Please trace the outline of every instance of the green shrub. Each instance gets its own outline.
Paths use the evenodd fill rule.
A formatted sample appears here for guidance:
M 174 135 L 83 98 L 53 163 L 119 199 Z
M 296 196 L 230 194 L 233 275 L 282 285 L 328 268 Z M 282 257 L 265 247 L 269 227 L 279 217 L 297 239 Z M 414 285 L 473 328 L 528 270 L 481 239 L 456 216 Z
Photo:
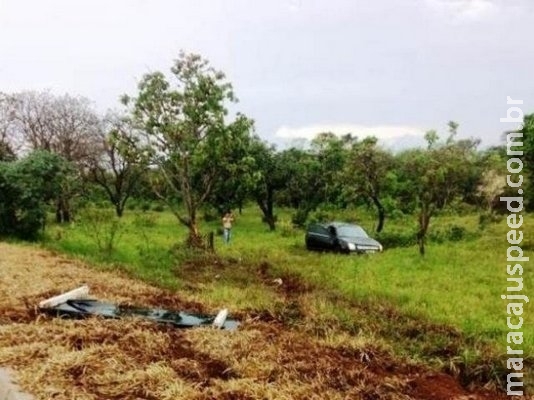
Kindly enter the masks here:
M 463 201 L 459 198 L 456 198 L 446 206 L 443 211 L 442 211 L 444 215 L 450 215 L 457 216 L 455 215 L 463 216 L 471 214 L 476 211 L 476 206 L 467 203 Z
M 80 222 L 82 229 L 88 237 L 92 239 L 101 254 L 102 255 L 107 258 L 111 256 L 117 245 L 124 231 L 122 227 L 120 218 L 116 216 L 114 211 L 109 209 L 91 208 L 85 208 L 80 215 Z
M 336 216 L 335 218 L 336 213 L 330 210 L 323 209 L 319 209 L 315 211 L 310 213 L 308 219 L 307 217 L 307 222 L 311 223 L 322 222 L 332 221 L 336 219 Z
M 416 234 L 413 232 L 395 232 L 383 231 L 376 235 L 376 239 L 383 245 L 384 249 L 402 247 L 409 247 L 413 246 L 417 243 L 416 238 Z
M 467 238 L 467 231 L 465 227 L 452 224 L 454 225 L 448 225 L 438 229 L 431 230 L 428 234 L 428 240 L 435 243 L 443 243 L 449 241 L 459 241 L 463 240 Z
M 298 229 L 288 220 L 286 219 L 282 219 L 278 224 L 278 230 L 280 233 L 282 237 L 293 237 L 299 233 Z
M 203 214 L 203 218 L 205 222 L 211 222 L 219 220 L 220 216 L 217 210 L 213 208 L 209 208 L 205 209 Z
M 534 240 L 530 239 L 526 239 L 522 244 L 522 246 L 521 246 L 523 250 L 530 252 L 534 251 Z
M 166 251 L 162 249 L 152 245 L 148 242 L 144 242 L 144 243 L 137 246 L 137 249 L 140 263 L 143 267 L 151 269 L 159 268 L 163 265 L 170 265 L 173 256 L 169 250 Z
M 157 204 L 151 209 L 156 212 L 161 212 L 165 211 L 165 209 L 164 205 L 160 204 Z
M 427 234 L 427 240 L 434 243 L 440 244 L 446 241 L 447 239 L 447 234 L 445 230 L 444 229 L 434 228 L 435 229 L 430 229 Z
M 46 206 L 49 201 L 57 197 L 61 193 L 62 183 L 69 178 L 71 170 L 70 164 L 59 156 L 45 151 L 37 151 L 18 161 L 0 163 L 0 235 L 14 236 L 26 240 L 36 240 L 44 226 L 46 219 Z
M 486 213 L 482 213 L 479 217 L 479 228 L 482 230 L 489 226 L 491 224 L 495 224 L 499 222 L 503 219 L 503 216 L 498 214 L 484 212 Z
M 395 220 L 404 218 L 407 216 L 399 209 L 394 209 L 386 214 L 386 222 L 388 218 L 389 219 Z
M 449 240 L 454 241 L 460 241 L 464 239 L 466 235 L 466 230 L 463 226 L 454 225 L 450 227 L 448 236 Z
M 133 222 L 132 221 L 133 226 L 139 229 L 147 228 L 151 228 L 156 226 L 158 221 L 158 217 L 157 216 L 153 214 L 143 213 L 136 213 Z
M 292 222 L 295 226 L 300 227 L 305 227 L 307 223 L 309 212 L 308 210 L 304 209 L 297 209 L 297 211 L 293 214 L 292 218 Z
M 381 203 L 384 208 L 386 215 L 390 217 L 393 217 L 393 215 L 398 215 L 399 212 L 401 214 L 399 215 L 404 215 L 400 209 L 398 204 L 398 200 L 395 199 L 389 196 L 380 199 Z

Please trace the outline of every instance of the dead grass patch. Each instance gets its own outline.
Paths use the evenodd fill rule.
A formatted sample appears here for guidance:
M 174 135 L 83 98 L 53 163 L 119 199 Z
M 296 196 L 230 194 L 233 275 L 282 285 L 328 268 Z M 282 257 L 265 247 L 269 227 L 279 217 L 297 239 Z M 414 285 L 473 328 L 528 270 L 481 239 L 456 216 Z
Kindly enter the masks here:
M 312 290 L 295 277 L 285 276 L 288 289 L 280 289 L 281 307 L 287 308 L 268 316 L 255 315 L 241 309 L 244 324 L 235 332 L 218 331 L 207 328 L 180 330 L 135 319 L 107 320 L 94 318 L 85 320 L 63 320 L 38 315 L 31 306 L 46 298 L 87 282 L 96 298 L 115 302 L 205 312 L 215 311 L 201 302 L 201 293 L 191 292 L 176 295 L 114 273 L 95 271 L 78 262 L 56 257 L 47 252 L 0 243 L 0 344 L 0 365 L 13 367 L 20 386 L 40 399 L 78 399 L 85 400 L 108 399 L 190 399 L 197 400 L 220 399 L 307 399 L 423 400 L 447 398 L 459 400 L 469 395 L 478 400 L 499 398 L 496 394 L 469 393 L 453 378 L 443 375 L 431 375 L 427 369 L 397 359 L 385 349 L 341 330 L 322 337 L 312 335 L 300 325 L 308 317 L 300 301 Z M 253 278 L 266 283 L 273 277 L 261 266 Z M 443 397 L 428 397 L 428 392 L 443 393 Z M 292 320 L 300 323 L 288 324 Z

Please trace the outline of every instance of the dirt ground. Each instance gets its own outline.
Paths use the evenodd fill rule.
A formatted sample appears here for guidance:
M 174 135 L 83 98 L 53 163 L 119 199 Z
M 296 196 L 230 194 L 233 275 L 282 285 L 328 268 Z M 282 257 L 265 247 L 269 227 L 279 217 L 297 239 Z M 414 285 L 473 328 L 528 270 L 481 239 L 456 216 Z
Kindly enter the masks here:
M 11 368 L 20 387 L 38 399 L 243 399 L 271 399 L 454 400 L 504 399 L 508 397 L 478 388 L 468 393 L 454 377 L 432 371 L 424 367 L 400 362 L 386 352 L 375 348 L 368 341 L 346 335 L 318 339 L 278 321 L 240 313 L 242 324 L 235 332 L 219 331 L 208 328 L 181 330 L 137 320 L 61 320 L 40 315 L 34 307 L 40 300 L 88 283 L 93 297 L 116 302 L 213 313 L 217 310 L 204 307 L 200 299 L 169 293 L 115 273 L 97 271 L 73 260 L 34 248 L 0 243 L 0 366 Z

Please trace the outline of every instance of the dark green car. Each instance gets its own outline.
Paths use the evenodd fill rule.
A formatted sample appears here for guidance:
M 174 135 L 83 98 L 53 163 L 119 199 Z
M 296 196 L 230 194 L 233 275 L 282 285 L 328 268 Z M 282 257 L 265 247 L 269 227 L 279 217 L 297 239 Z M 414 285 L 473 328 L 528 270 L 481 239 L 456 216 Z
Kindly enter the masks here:
M 329 223 L 318 223 L 312 224 L 308 227 L 305 238 L 306 248 L 311 250 L 334 251 L 348 253 L 355 253 L 359 254 L 380 252 L 383 251 L 383 246 L 377 241 L 369 236 L 362 227 L 358 225 L 340 222 L 331 222 Z

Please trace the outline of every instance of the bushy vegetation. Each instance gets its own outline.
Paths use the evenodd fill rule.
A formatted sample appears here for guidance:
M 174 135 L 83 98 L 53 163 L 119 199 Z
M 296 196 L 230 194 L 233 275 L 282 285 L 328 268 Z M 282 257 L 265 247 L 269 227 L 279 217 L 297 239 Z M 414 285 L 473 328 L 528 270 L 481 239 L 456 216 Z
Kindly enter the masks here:
M 58 155 L 44 151 L 36 151 L 20 160 L 8 162 L 0 162 L 0 235 L 14 236 L 22 239 L 35 240 L 45 225 L 46 209 L 48 202 L 60 192 L 62 183 L 68 180 L 71 169 L 70 165 Z
M 280 150 L 256 136 L 252 119 L 240 113 L 230 114 L 236 100 L 231 83 L 199 55 L 181 53 L 171 69 L 170 78 L 158 71 L 142 78 L 136 96 L 124 96 L 122 112 L 99 117 L 85 98 L 29 92 L 0 95 L 0 235 L 36 240 L 53 214 L 57 223 L 45 234 L 47 246 L 126 272 L 166 288 L 203 291 L 206 301 L 229 303 L 233 308 L 289 325 L 302 324 L 317 334 L 325 335 L 331 326 L 351 334 L 376 332 L 401 354 L 447 364 L 450 371 L 460 371 L 467 378 L 499 380 L 502 368 L 498 361 L 505 324 L 495 316 L 503 314 L 500 299 L 504 280 L 502 270 L 494 265 L 503 256 L 506 237 L 503 207 L 498 197 L 516 194 L 506 184 L 506 145 L 481 150 L 477 139 L 458 139 L 458 123 L 450 121 L 446 135 L 431 130 L 424 136 L 428 146 L 396 152 L 383 148 L 376 138 L 320 132 L 307 146 Z M 311 222 L 330 220 L 356 222 L 375 234 L 387 250 L 382 254 L 358 257 L 308 253 L 303 249 L 303 228 Z M 533 115 L 525 115 L 525 124 L 517 134 L 524 142 L 525 189 L 532 188 Z M 209 244 L 212 232 L 219 233 L 221 215 L 229 209 L 236 210 L 237 221 L 231 245 L 224 246 L 217 238 L 214 252 Z M 265 285 L 286 280 L 292 284 L 282 300 Z M 527 325 L 525 345 L 533 351 L 534 331 Z M 533 286 L 532 277 L 525 275 L 526 287 Z M 501 237 L 503 249 L 495 245 L 494 237 Z M 293 289 L 299 293 L 298 302 L 289 292 Z M 534 204 L 528 195 L 526 205 L 530 210 Z
M 280 232 L 269 231 L 261 222 L 261 214 L 249 205 L 237 219 L 231 244 L 226 246 L 219 235 L 216 239 L 216 255 L 186 249 L 182 244 L 186 229 L 175 226 L 172 214 L 148 212 L 123 217 L 123 237 L 112 253 L 103 258 L 92 238 L 79 226 L 64 227 L 57 225 L 50 230 L 47 246 L 93 261 L 106 268 L 119 268 L 135 277 L 182 292 L 201 290 L 203 299 L 210 304 L 226 304 L 236 312 L 243 311 L 266 315 L 289 324 L 305 324 L 318 333 L 341 329 L 354 334 L 372 334 L 394 347 L 399 354 L 425 360 L 441 368 L 460 371 L 466 380 L 495 381 L 502 378 L 503 343 L 506 333 L 505 313 L 500 298 L 503 288 L 503 271 L 495 266 L 495 260 L 502 257 L 503 249 L 495 245 L 495 238 L 506 238 L 506 222 L 493 224 L 480 233 L 477 215 L 437 217 L 434 224 L 444 227 L 429 237 L 427 254 L 423 259 L 414 251 L 416 226 L 407 242 L 395 242 L 396 246 L 385 246 L 385 253 L 366 256 L 349 256 L 306 251 L 303 242 L 304 231 L 289 224 L 291 209 L 280 209 Z M 281 303 L 272 298 L 270 291 L 275 278 L 292 283 L 297 276 L 300 286 L 287 290 L 308 293 L 295 304 L 293 300 Z M 350 214 L 358 216 L 357 221 L 369 230 L 375 223 L 372 213 L 361 208 L 352 210 Z M 387 230 L 400 233 L 406 230 L 406 219 L 391 220 Z M 534 331 L 526 325 L 525 336 L 525 353 L 531 352 L 534 341 Z M 219 221 L 203 222 L 203 231 L 216 231 Z M 525 276 L 525 286 L 534 284 L 531 277 Z M 54 231 L 67 229 L 59 239 Z M 524 318 L 534 318 L 531 309 Z

